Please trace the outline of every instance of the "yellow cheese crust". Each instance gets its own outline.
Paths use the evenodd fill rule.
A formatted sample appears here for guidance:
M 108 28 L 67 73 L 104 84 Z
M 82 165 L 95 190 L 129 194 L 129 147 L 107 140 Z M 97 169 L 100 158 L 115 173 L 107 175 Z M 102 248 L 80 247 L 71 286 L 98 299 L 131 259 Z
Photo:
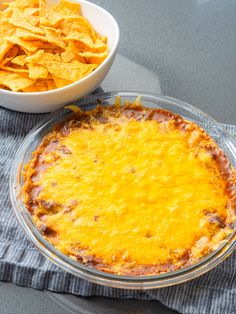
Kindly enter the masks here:
M 91 111 L 84 112 L 77 110 L 66 122 L 55 126 L 54 130 L 44 138 L 41 144 L 36 150 L 25 169 L 23 194 L 25 203 L 30 212 L 35 223 L 47 240 L 63 253 L 83 263 L 104 271 L 119 274 L 138 276 L 163 273 L 196 263 L 200 259 L 217 248 L 233 230 L 235 203 L 235 176 L 227 158 L 214 141 L 198 126 L 170 112 L 158 109 L 154 110 L 142 107 L 136 104 L 126 104 L 126 106 L 98 107 Z

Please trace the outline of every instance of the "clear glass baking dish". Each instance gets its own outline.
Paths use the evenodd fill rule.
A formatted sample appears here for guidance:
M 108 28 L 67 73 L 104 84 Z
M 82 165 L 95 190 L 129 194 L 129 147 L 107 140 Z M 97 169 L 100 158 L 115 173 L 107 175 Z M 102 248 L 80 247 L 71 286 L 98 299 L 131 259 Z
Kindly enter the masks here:
M 23 204 L 20 193 L 23 183 L 22 171 L 25 165 L 30 159 L 33 152 L 46 134 L 52 130 L 54 124 L 67 118 L 71 113 L 71 109 L 63 108 L 50 114 L 30 132 L 21 145 L 17 152 L 11 169 L 10 178 L 10 196 L 14 212 L 22 228 L 27 236 L 40 252 L 61 268 L 81 278 L 100 284 L 117 288 L 140 289 L 147 289 L 164 287 L 180 283 L 194 278 L 208 271 L 220 263 L 231 254 L 236 245 L 236 231 L 234 231 L 224 244 L 221 245 L 217 250 L 206 256 L 199 262 L 189 267 L 183 268 L 177 271 L 167 273 L 154 276 L 149 276 L 135 277 L 109 274 L 81 264 L 62 254 L 46 241 L 34 225 L 31 216 Z M 120 96 L 122 103 L 126 100 L 133 101 L 140 95 L 143 106 L 166 109 L 180 115 L 189 120 L 195 121 L 212 136 L 228 157 L 233 167 L 236 168 L 236 145 L 233 139 L 221 125 L 202 111 L 184 102 L 165 96 L 140 92 L 109 92 L 86 97 L 81 99 L 75 105 L 85 110 L 95 108 L 98 98 L 103 105 L 109 105 L 114 103 L 116 96 Z

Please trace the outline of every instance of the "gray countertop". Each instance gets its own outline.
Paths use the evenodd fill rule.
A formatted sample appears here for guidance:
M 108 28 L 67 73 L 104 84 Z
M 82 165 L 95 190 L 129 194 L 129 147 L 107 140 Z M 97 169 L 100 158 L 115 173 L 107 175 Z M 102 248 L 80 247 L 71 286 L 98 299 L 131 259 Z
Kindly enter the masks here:
M 228 0 L 164 0 L 148 0 L 144 1 L 130 0 L 103 0 L 97 1 L 93 1 L 104 7 L 114 15 L 120 25 L 121 37 L 119 52 L 116 61 L 109 75 L 102 85 L 105 90 L 117 89 L 150 91 L 171 96 L 190 103 L 204 110 L 220 122 L 236 124 L 236 31 L 236 2 Z M 54 294 L 16 286 L 0 282 L 0 314 L 22 313 L 26 314 L 37 313 L 126 313 L 174 313 L 157 302 L 126 301 L 108 300 L 101 298 L 82 299 L 77 297 Z
M 199 107 L 221 122 L 236 124 L 236 33 L 235 29 L 236 23 L 236 2 L 232 0 L 164 0 L 148 0 L 144 1 L 126 0 L 113 1 L 109 0 L 92 1 L 101 5 L 115 16 L 120 26 L 121 38 L 119 52 L 128 58 L 154 72 L 159 78 L 162 94 L 168 95 L 190 103 Z M 120 69 L 120 73 L 125 75 L 125 69 Z

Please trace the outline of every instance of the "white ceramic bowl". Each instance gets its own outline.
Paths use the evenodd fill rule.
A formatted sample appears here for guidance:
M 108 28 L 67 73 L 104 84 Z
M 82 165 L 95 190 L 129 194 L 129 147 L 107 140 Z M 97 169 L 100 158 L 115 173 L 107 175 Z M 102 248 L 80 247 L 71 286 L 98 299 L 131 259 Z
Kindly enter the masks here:
M 51 112 L 70 102 L 77 100 L 79 98 L 88 94 L 97 88 L 106 76 L 114 60 L 116 54 L 119 41 L 119 28 L 117 23 L 113 16 L 104 9 L 94 4 L 84 0 L 69 0 L 71 1 L 80 3 L 83 16 L 87 18 L 91 23 L 96 31 L 100 34 L 108 37 L 109 55 L 92 73 L 80 80 L 64 87 L 53 90 L 42 92 L 36 92 L 28 93 L 16 92 L 0 89 L 0 106 L 13 110 L 22 112 L 35 113 Z M 54 3 L 58 1 L 50 0 L 49 3 Z

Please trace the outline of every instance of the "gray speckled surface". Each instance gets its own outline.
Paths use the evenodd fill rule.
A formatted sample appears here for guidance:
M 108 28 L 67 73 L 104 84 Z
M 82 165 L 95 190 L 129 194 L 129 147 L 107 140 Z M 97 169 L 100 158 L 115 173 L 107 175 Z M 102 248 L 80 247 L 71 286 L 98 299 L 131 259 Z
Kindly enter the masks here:
M 101 5 L 113 14 L 119 23 L 121 32 L 121 39 L 118 58 L 107 80 L 103 84 L 103 88 L 107 90 L 116 89 L 138 89 L 162 93 L 196 105 L 221 122 L 236 124 L 236 1 L 232 0 L 145 0 L 118 0 L 94 0 L 93 2 Z M 145 313 L 174 313 L 167 310 L 157 302 L 117 301 L 94 298 L 89 300 L 72 297 L 57 296 L 54 302 L 47 293 L 27 288 L 17 287 L 7 283 L 0 283 L 0 314 L 22 313 L 26 314 L 57 313 Z M 70 311 L 64 308 L 57 303 L 60 302 L 66 306 L 70 306 Z
M 116 18 L 120 26 L 121 34 L 121 39 L 119 52 L 135 62 L 142 65 L 155 73 L 159 78 L 162 93 L 196 105 L 221 122 L 236 123 L 236 17 L 236 0 L 167 0 L 163 1 L 153 0 L 140 1 L 132 0 L 122 0 L 116 1 L 106 0 L 92 1 L 99 4 L 111 12 Z
M 173 314 L 177 312 L 169 310 L 158 302 L 152 301 L 115 300 L 96 297 L 88 298 L 82 298 L 66 295 L 58 294 L 36 290 L 29 288 L 16 286 L 10 283 L 6 283 L 0 282 L 0 314 L 67 314 L 71 313 L 76 314 L 115 314 L 119 313 L 126 314 L 150 314 L 154 313 L 163 314 Z
M 48 296 L 40 291 L 28 288 L 16 286 L 10 283 L 0 282 L 0 313 L 3 314 L 50 314 L 55 313 L 59 314 L 70 313 L 65 311 L 61 306 L 57 306 L 55 302 L 49 302 Z

